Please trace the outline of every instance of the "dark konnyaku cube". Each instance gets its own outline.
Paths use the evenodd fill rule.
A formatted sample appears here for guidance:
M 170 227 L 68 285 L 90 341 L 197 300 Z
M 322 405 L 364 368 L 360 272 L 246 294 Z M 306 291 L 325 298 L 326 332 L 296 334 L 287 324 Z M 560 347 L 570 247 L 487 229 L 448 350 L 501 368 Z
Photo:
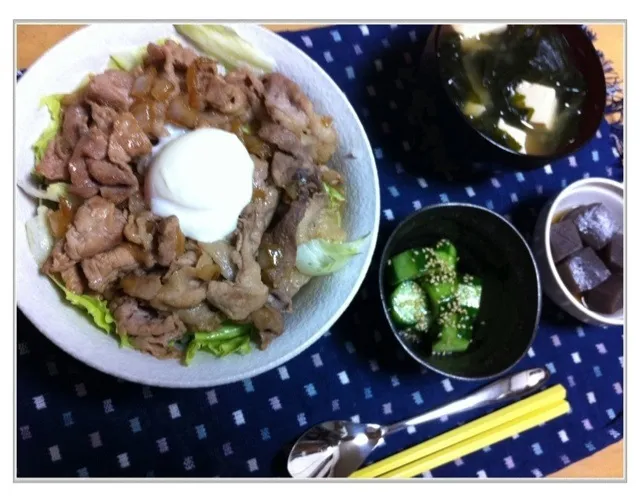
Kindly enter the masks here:
M 596 203 L 579 207 L 569 212 L 562 220 L 572 221 L 576 226 L 582 240 L 585 245 L 590 247 L 597 251 L 600 250 L 610 242 L 614 235 L 619 230 L 619 226 L 606 206 L 600 203 Z
M 578 295 L 593 289 L 608 279 L 611 275 L 610 271 L 594 251 L 593 249 L 586 247 L 566 259 L 557 266 L 557 270 L 565 285 L 574 295 Z
M 623 308 L 623 276 L 620 274 L 613 274 L 604 282 L 592 290 L 586 293 L 585 298 L 588 307 L 594 311 L 605 314 L 614 314 Z
M 609 244 L 602 250 L 602 257 L 607 266 L 613 271 L 622 271 L 624 266 L 624 239 L 623 234 L 619 233 L 614 236 Z
M 576 226 L 571 220 L 564 220 L 559 222 L 552 224 L 550 230 L 550 246 L 554 262 L 558 263 L 570 255 L 578 251 L 583 247 L 581 239 Z

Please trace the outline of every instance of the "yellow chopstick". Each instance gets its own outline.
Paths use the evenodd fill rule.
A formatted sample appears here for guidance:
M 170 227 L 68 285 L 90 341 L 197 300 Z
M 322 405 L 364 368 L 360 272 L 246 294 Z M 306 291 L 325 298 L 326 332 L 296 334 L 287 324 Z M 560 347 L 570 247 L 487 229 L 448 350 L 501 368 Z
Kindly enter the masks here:
M 392 456 L 363 468 L 351 474 L 350 478 L 373 478 L 411 463 L 489 430 L 551 404 L 561 402 L 566 396 L 566 389 L 561 385 L 557 385 L 533 395 L 445 433 Z
M 378 478 L 409 478 L 445 464 L 456 459 L 503 440 L 513 435 L 518 434 L 567 413 L 570 409 L 568 401 L 562 401 L 549 407 L 542 408 L 508 422 L 474 437 L 391 471 L 383 474 Z

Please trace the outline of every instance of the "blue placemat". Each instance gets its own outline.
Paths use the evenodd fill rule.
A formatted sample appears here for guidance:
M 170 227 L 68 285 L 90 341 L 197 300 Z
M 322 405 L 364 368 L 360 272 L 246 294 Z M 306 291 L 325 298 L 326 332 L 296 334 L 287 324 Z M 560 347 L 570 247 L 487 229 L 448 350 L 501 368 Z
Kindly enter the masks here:
M 476 385 L 447 379 L 422 369 L 403 353 L 386 328 L 377 297 L 375 263 L 358 297 L 330 332 L 302 354 L 277 369 L 250 380 L 213 389 L 175 390 L 152 388 L 121 381 L 84 366 L 55 347 L 18 311 L 17 438 L 17 469 L 19 477 L 167 477 L 273 477 L 284 476 L 285 447 L 311 425 L 334 417 L 385 423 L 411 416 L 470 392 Z M 407 117 L 417 104 L 410 88 L 414 69 L 430 26 L 340 26 L 282 35 L 314 58 L 346 93 L 369 134 L 378 164 L 382 193 L 382 220 L 379 241 L 381 246 L 397 222 L 416 209 L 439 201 L 461 201 L 481 204 L 507 215 L 528 236 L 542 202 L 570 182 L 590 175 L 622 179 L 621 160 L 610 135 L 620 131 L 603 122 L 595 138 L 577 154 L 534 171 L 501 174 L 480 183 L 461 185 L 407 174 L 411 164 L 428 162 L 433 150 L 420 143 L 420 138 L 403 137 Z M 541 477 L 581 459 L 623 437 L 623 329 L 582 326 L 545 301 L 537 340 L 517 369 L 545 365 L 552 374 L 551 384 L 562 383 L 567 389 L 572 412 L 545 425 L 424 474 L 428 477 Z M 374 455 L 376 460 L 475 417 L 469 413 L 392 436 Z M 612 84 L 610 93 L 614 107 L 616 94 Z

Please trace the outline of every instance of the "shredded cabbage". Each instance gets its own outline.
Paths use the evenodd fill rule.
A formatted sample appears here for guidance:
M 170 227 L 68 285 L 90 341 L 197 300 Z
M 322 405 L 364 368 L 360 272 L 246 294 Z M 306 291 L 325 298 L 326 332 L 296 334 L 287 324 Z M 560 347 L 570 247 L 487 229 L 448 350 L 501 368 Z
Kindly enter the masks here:
M 25 226 L 28 243 L 32 254 L 38 265 L 41 266 L 47 259 L 54 245 L 54 239 L 50 230 L 47 216 L 51 210 L 44 205 L 40 205 L 37 209 L 36 215 L 26 222 Z
M 194 25 L 190 24 L 175 24 L 175 29 L 182 35 L 187 38 L 202 51 L 218 60 L 228 69 L 233 69 L 245 65 L 249 66 L 260 72 L 272 72 L 276 65 L 275 60 L 242 38 L 231 28 L 223 25 L 205 24 Z
M 146 45 L 132 51 L 122 52 L 111 55 L 108 63 L 107 68 L 112 69 L 118 69 L 126 71 L 130 71 L 141 65 L 147 52 L 147 47 Z M 156 45 L 163 45 L 169 39 L 167 38 L 157 40 Z
M 112 69 L 118 69 L 126 71 L 130 71 L 141 64 L 147 47 L 143 47 L 131 52 L 123 52 L 111 55 L 110 56 L 107 68 Z
M 47 106 L 51 118 L 51 122 L 36 141 L 32 147 L 35 157 L 36 164 L 38 164 L 43 157 L 50 141 L 54 138 L 60 128 L 62 119 L 62 100 L 66 94 L 53 94 L 55 95 L 46 96 L 41 99 L 39 107 Z M 74 92 L 78 91 L 87 85 L 93 75 L 88 73 L 83 79 Z
M 346 200 L 345 196 L 336 188 L 331 186 L 326 183 L 323 183 L 324 188 L 329 197 L 330 203 L 333 205 L 339 204 L 338 205 Z
M 122 331 L 116 330 L 116 332 L 119 338 L 119 344 L 121 348 L 133 348 L 133 347 L 129 340 L 128 335 L 125 331 Z
M 95 324 L 104 331 L 110 334 L 112 329 L 115 325 L 115 321 L 107 306 L 107 302 L 91 295 L 79 295 L 67 289 L 50 274 L 52 280 L 65 294 L 67 300 L 72 304 L 83 308 L 92 317 Z
M 46 106 L 49 112 L 51 120 L 49 124 L 32 147 L 34 152 L 36 164 L 43 158 L 49 143 L 55 136 L 60 126 L 62 117 L 62 110 L 61 101 L 64 95 L 62 93 L 48 96 L 42 98 L 40 102 L 40 107 Z
M 195 332 L 187 347 L 185 354 L 185 364 L 189 365 L 198 351 L 206 351 L 218 357 L 223 357 L 235 353 L 243 355 L 251 352 L 251 336 L 255 328 L 250 324 L 239 324 L 228 322 L 213 332 Z
M 18 182 L 18 186 L 26 193 L 31 196 L 42 200 L 46 200 L 58 203 L 61 198 L 67 198 L 71 196 L 69 193 L 70 184 L 62 182 L 54 183 L 47 186 L 46 189 L 40 189 L 32 186 L 24 182 Z
M 49 228 L 48 217 L 48 213 L 52 210 L 41 204 L 37 209 L 36 215 L 25 224 L 27 237 L 31 252 L 40 267 L 47 259 L 54 245 L 54 239 Z M 115 321 L 108 308 L 106 302 L 90 295 L 79 295 L 69 290 L 51 275 L 49 277 L 65 294 L 66 299 L 72 304 L 83 308 L 93 319 L 95 324 L 107 333 L 111 333 L 111 329 L 115 325 Z M 128 339 L 126 334 L 120 334 L 121 346 L 130 346 Z
M 296 260 L 296 267 L 300 272 L 309 276 L 320 276 L 332 274 L 345 266 L 350 259 L 361 252 L 363 246 L 368 236 L 368 235 L 354 241 L 342 243 L 319 239 L 315 239 L 302 244 L 298 246 Z
M 346 197 L 337 189 L 323 182 L 324 189 L 329 198 L 329 204 L 326 213 L 329 216 L 334 220 L 337 227 L 341 229 L 342 225 L 342 205 L 346 202 Z

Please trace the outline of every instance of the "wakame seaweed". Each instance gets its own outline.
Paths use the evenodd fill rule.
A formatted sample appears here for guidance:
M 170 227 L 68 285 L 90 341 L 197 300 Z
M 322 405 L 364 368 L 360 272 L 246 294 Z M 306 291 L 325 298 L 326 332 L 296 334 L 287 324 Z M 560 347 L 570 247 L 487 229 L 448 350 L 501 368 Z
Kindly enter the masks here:
M 551 153 L 561 146 L 574 142 L 578 130 L 579 118 L 586 91 L 586 83 L 583 76 L 573 63 L 569 43 L 561 32 L 554 26 L 508 25 L 504 31 L 486 33 L 473 37 L 466 38 L 449 26 L 443 28 L 439 44 L 440 61 L 443 81 L 452 99 L 473 125 L 490 138 L 512 150 L 519 151 L 522 146 L 509 133 L 498 127 L 498 123 L 501 118 L 509 125 L 527 132 L 525 152 L 542 155 Z M 542 125 L 530 122 L 534 109 L 525 105 L 525 97 L 516 90 L 522 81 L 552 87 L 556 92 L 556 108 L 553 126 L 549 131 Z

